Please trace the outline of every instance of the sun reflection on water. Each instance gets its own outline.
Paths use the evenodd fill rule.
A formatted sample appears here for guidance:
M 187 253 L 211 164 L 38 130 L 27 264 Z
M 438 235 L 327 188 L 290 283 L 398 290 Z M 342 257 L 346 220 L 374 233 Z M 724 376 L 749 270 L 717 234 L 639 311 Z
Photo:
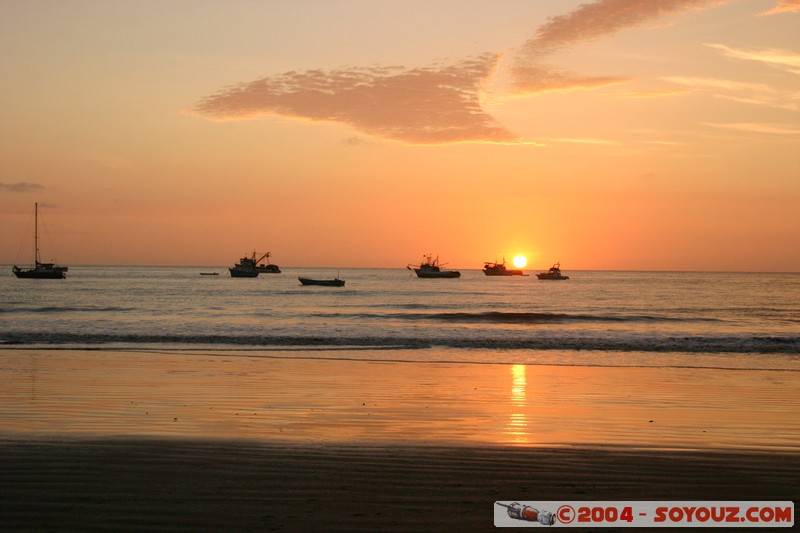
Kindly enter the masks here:
M 512 378 L 511 395 L 511 403 L 512 409 L 507 427 L 507 434 L 511 437 L 511 442 L 520 443 L 527 443 L 528 439 L 527 420 L 525 411 L 527 406 L 526 391 L 527 382 L 526 377 L 526 365 L 511 365 Z

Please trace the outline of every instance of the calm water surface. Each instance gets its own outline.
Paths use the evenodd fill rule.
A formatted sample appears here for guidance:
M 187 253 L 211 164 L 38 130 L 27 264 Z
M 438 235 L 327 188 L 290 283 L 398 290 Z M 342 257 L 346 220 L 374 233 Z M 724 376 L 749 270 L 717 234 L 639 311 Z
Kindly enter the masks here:
M 800 401 L 800 276 L 796 274 L 569 272 L 569 281 L 547 282 L 530 277 L 490 278 L 477 271 L 463 271 L 461 279 L 423 280 L 402 269 L 337 271 L 347 284 L 344 288 L 302 287 L 297 276 L 333 278 L 337 270 L 285 268 L 282 274 L 234 280 L 220 267 L 218 276 L 200 276 L 210 268 L 128 268 L 74 267 L 64 281 L 16 280 L 7 267 L 0 274 L 0 436 L 145 435 L 283 440 L 291 442 L 456 442 L 538 445 L 569 443 L 705 448 L 755 448 L 797 450 L 800 428 L 796 422 Z
M 462 271 L 461 279 L 418 279 L 410 271 L 398 269 L 346 269 L 340 270 L 285 268 L 283 274 L 263 274 L 254 279 L 232 279 L 224 268 L 72 267 L 67 280 L 16 280 L 7 268 L 0 273 L 0 347 L 91 348 L 268 352 L 308 351 L 311 356 L 424 361 L 439 360 L 458 362 L 633 366 L 706 366 L 726 368 L 800 369 L 800 274 L 608 272 L 564 271 L 572 278 L 567 281 L 541 281 L 534 277 L 486 277 L 479 271 Z M 297 276 L 328 278 L 338 275 L 348 283 L 342 288 L 300 286 Z M 220 276 L 200 276 L 204 271 L 218 271 Z

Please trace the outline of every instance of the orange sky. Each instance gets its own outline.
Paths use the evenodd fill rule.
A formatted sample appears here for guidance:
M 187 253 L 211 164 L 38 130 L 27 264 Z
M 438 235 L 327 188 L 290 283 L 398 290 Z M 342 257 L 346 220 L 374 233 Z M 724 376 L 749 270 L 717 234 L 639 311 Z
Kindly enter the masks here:
M 42 256 L 65 264 L 228 265 L 247 252 L 270 250 L 280 266 L 401 267 L 431 252 L 455 268 L 480 268 L 484 261 L 525 254 L 532 270 L 560 261 L 565 269 L 717 270 L 800 271 L 800 3 L 796 0 L 666 0 L 637 3 L 621 0 L 543 2 L 458 0 L 245 2 L 76 0 L 71 2 L 0 0 L 0 264 L 31 262 L 26 232 L 37 200 L 46 226 Z

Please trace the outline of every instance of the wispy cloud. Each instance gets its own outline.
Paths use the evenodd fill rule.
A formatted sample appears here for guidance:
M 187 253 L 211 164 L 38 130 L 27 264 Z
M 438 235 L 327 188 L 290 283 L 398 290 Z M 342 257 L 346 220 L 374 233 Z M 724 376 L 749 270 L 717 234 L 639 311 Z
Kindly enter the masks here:
M 729 47 L 722 44 L 712 43 L 705 45 L 722 52 L 728 57 L 737 59 L 761 62 L 769 65 L 785 69 L 795 74 L 800 74 L 800 53 L 785 50 L 777 49 L 746 50 Z
M 443 66 L 415 68 L 344 68 L 330 71 L 316 70 L 286 72 L 223 90 L 201 101 L 193 110 L 200 115 L 217 120 L 247 119 L 267 115 L 279 115 L 319 121 L 330 121 L 344 123 L 370 135 L 419 144 L 470 141 L 510 142 L 518 138 L 482 109 L 480 99 L 483 83 L 496 66 L 498 55 L 485 54 L 478 57 Z
M 545 65 L 529 64 L 517 64 L 513 67 L 514 81 L 514 86 L 526 92 L 536 92 L 565 90 L 592 89 L 605 86 L 623 83 L 630 80 L 626 77 L 602 76 L 583 76 Z
M 780 124 L 758 123 L 703 123 L 707 126 L 751 133 L 790 136 L 800 136 L 800 129 L 790 128 Z
M 772 90 L 767 86 L 762 84 L 758 84 L 739 82 L 731 80 L 716 78 L 707 78 L 684 76 L 668 76 L 661 79 L 669 82 L 700 89 L 740 90 L 759 91 Z
M 9 183 L 8 184 L 0 182 L 0 190 L 3 190 L 14 193 L 23 193 L 32 192 L 44 189 L 44 186 L 36 183 L 25 182 Z
M 592 3 L 582 5 L 570 13 L 555 17 L 538 29 L 535 36 L 524 44 L 520 51 L 522 59 L 547 55 L 563 48 L 594 40 L 640 24 L 689 9 L 702 9 L 710 5 L 719 4 L 719 0 L 660 0 L 656 2 L 648 1 L 614 0 L 599 0 Z
M 657 140 L 645 140 L 643 143 L 652 145 L 672 147 L 679 146 L 684 146 L 687 144 L 684 142 L 673 141 Z
M 588 77 L 571 74 L 544 66 L 545 59 L 558 51 L 597 39 L 669 15 L 692 9 L 701 9 L 721 2 L 717 0 L 661 0 L 655 1 L 599 0 L 593 3 L 583 4 L 570 13 L 553 18 L 538 29 L 533 37 L 525 42 L 518 50 L 511 68 L 514 79 L 513 85 L 517 91 L 534 92 L 559 88 L 566 89 L 596 87 L 626 80 L 620 77 Z
M 546 142 L 576 144 L 590 145 L 603 146 L 620 146 L 621 143 L 612 140 L 596 138 L 553 138 L 549 139 L 544 139 Z
M 635 99 L 647 99 L 668 97 L 686 94 L 690 92 L 688 89 L 674 88 L 668 88 L 666 89 L 643 90 L 635 91 L 629 91 L 620 94 L 626 98 Z
M 793 12 L 800 12 L 800 0 L 781 0 L 774 8 L 764 13 L 764 15 L 773 15 L 782 13 Z
M 671 76 L 663 78 L 664 81 L 684 86 L 696 91 L 707 91 L 717 97 L 748 104 L 795 111 L 800 111 L 800 91 L 791 92 L 779 90 L 764 84 L 739 82 L 725 79 Z

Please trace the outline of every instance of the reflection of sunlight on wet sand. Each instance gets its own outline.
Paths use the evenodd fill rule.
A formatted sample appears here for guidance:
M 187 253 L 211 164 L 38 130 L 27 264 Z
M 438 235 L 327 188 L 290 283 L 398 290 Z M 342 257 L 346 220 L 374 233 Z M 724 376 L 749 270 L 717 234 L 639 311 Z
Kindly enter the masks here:
M 518 443 L 528 443 L 527 419 L 525 411 L 527 407 L 526 392 L 526 365 L 511 365 L 511 371 L 512 375 L 511 402 L 512 412 L 510 416 L 507 428 L 507 432 L 510 437 L 511 442 Z
M 626 368 L 359 361 L 300 357 L 294 352 L 199 354 L 184 353 L 12 350 L 0 350 L 0 435 L 147 435 L 322 443 L 484 443 L 532 446 L 571 444 L 615 444 L 674 447 L 767 447 L 798 450 L 800 427 L 792 423 L 800 406 L 800 372 L 745 371 L 669 368 Z

